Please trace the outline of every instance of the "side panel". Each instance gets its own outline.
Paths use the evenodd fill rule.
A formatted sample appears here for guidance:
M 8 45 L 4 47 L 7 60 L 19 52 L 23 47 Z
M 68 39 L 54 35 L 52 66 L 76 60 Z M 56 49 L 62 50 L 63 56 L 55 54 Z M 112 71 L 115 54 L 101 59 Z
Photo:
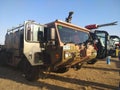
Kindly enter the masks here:
M 17 65 L 21 59 L 21 56 L 20 58 L 23 48 L 20 46 L 23 46 L 23 39 L 22 41 L 23 33 L 23 29 L 15 30 L 17 29 L 14 30 L 9 32 L 9 30 L 7 33 L 5 39 L 5 45 L 7 54 L 6 57 L 8 58 L 6 62 L 11 65 L 13 66 L 17 66 Z
M 32 43 L 26 42 L 24 39 L 24 54 L 29 62 L 33 65 L 41 65 L 42 64 L 42 60 L 36 60 L 39 62 L 36 62 L 35 57 L 35 53 L 36 55 L 38 52 L 38 56 L 42 51 L 40 47 L 40 44 L 38 43 Z M 41 59 L 39 57 L 39 55 L 37 59 Z

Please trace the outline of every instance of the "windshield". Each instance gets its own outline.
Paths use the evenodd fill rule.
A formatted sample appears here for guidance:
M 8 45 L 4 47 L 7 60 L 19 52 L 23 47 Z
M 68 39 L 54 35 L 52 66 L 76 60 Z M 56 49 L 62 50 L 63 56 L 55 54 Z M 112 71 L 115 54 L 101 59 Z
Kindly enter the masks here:
M 60 36 L 62 42 L 65 43 L 73 43 L 77 44 L 85 42 L 89 39 L 89 34 L 88 33 L 76 30 L 62 26 L 58 25 L 58 29 Z

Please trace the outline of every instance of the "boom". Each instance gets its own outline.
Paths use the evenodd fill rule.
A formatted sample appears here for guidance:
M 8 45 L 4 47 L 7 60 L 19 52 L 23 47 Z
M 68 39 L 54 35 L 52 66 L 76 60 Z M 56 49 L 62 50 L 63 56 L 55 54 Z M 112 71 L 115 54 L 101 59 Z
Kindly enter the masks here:
M 97 28 L 106 26 L 117 25 L 117 21 L 113 22 L 104 24 L 97 25 L 99 24 L 92 24 L 85 26 L 85 28 L 90 29 L 97 29 Z

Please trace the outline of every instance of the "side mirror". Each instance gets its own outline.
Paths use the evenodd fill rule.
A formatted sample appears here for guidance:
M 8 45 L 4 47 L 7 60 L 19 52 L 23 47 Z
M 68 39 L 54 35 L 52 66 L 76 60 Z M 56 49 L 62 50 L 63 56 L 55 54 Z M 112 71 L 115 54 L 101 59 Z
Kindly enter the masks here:
M 50 31 L 50 38 L 52 42 L 52 45 L 55 45 L 55 28 L 51 28 Z
M 55 28 L 51 28 L 50 32 L 51 30 L 51 40 L 55 40 Z

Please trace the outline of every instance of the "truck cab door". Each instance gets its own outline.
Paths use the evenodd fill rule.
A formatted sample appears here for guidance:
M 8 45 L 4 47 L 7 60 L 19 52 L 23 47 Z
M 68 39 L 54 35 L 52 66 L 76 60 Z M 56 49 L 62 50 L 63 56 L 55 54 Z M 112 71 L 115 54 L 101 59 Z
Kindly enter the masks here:
M 97 37 L 98 37 L 98 41 L 97 46 L 98 50 L 97 54 L 98 52 L 97 58 L 105 58 L 107 56 L 108 50 L 108 43 L 107 45 L 108 41 L 109 35 L 106 31 L 95 30 L 95 32 L 94 32 Z

